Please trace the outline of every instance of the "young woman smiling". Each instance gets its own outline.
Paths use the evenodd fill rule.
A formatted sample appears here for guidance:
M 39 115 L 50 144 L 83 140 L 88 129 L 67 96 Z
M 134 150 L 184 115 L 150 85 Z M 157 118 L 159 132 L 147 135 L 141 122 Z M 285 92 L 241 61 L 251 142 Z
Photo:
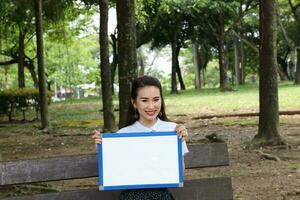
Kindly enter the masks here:
M 184 125 L 175 123 L 170 121 L 167 117 L 165 110 L 165 105 L 162 92 L 162 88 L 159 80 L 153 77 L 149 76 L 142 76 L 133 81 L 131 91 L 131 104 L 129 105 L 129 109 L 126 126 L 120 129 L 117 133 L 145 132 L 160 132 L 177 131 L 178 137 L 182 138 L 182 151 L 183 157 L 188 151 L 187 146 L 185 142 L 188 136 L 187 130 Z M 161 200 L 170 200 L 174 199 L 167 189 L 163 189 L 139 189 L 127 190 L 123 191 L 120 195 L 119 200 L 137 200 L 135 199 L 144 200 L 150 199 Z M 95 131 L 95 133 L 93 136 L 95 143 L 102 143 L 101 134 L 99 131 Z

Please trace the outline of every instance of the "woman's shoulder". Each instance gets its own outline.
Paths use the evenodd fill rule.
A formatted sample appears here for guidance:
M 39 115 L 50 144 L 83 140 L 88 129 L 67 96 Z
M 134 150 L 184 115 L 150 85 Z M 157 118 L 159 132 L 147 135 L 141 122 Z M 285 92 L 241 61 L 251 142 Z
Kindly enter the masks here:
M 177 123 L 171 121 L 167 121 L 161 120 L 159 122 L 164 125 L 175 125 L 176 127 Z
M 177 124 L 175 122 L 167 121 L 159 120 L 159 123 L 157 123 L 157 127 L 155 128 L 159 129 L 168 130 L 172 131 L 176 129 L 175 128 Z
M 117 131 L 117 133 L 124 133 L 133 132 L 133 130 L 132 126 L 126 126 L 128 127 L 124 127 Z
M 117 133 L 126 133 L 137 132 L 141 131 L 139 128 L 137 124 L 137 122 L 136 122 L 131 125 L 124 127 L 117 131 Z

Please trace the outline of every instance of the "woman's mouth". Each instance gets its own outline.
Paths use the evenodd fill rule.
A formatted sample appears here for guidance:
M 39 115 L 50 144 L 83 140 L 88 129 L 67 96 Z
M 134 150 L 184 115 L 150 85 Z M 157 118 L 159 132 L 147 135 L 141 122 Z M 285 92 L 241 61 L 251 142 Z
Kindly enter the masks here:
M 152 116 L 155 115 L 156 112 L 154 111 L 145 111 L 148 116 Z

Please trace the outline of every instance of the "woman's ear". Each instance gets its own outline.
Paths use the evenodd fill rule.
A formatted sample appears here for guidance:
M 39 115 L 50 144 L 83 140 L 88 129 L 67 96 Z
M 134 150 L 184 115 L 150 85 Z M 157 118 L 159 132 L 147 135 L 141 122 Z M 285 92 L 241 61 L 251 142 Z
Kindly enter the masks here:
M 131 99 L 131 102 L 134 108 L 135 110 L 136 108 L 136 104 L 134 99 Z

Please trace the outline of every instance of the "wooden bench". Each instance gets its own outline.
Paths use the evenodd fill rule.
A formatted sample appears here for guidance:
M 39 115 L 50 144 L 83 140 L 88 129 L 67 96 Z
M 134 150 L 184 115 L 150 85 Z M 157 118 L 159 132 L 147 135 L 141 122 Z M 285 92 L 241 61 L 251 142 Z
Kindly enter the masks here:
M 98 176 L 97 155 L 95 154 L 89 154 L 87 155 L 81 155 L 57 157 L 44 159 L 21 160 L 13 161 L 0 162 L 0 187 L 8 185 L 21 184 L 40 182 L 85 178 Z M 231 177 L 218 177 L 216 178 L 203 178 L 195 180 L 185 180 L 183 188 L 172 188 L 170 189 L 176 200 L 233 200 Z M 209 144 L 195 144 L 188 147 L 190 152 L 185 158 L 186 169 L 208 167 L 225 166 L 229 165 L 229 161 L 227 145 L 223 143 L 211 143 Z M 3 199 L 4 200 L 63 200 L 113 200 L 117 198 L 120 191 L 99 191 L 96 185 L 94 188 L 50 193 L 46 193 L 29 196 L 8 197 Z

